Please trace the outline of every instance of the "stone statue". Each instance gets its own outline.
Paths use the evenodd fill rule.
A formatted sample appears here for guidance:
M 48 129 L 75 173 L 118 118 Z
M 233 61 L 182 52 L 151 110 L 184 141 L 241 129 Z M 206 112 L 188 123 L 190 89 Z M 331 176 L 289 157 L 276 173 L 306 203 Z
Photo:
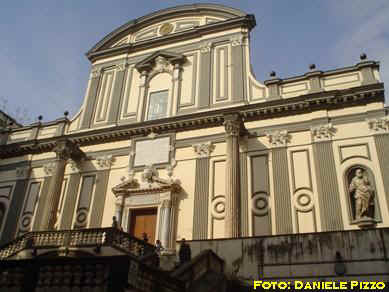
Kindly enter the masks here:
M 355 176 L 352 178 L 349 189 L 350 194 L 354 196 L 355 212 L 355 220 L 359 220 L 363 218 L 372 218 L 373 220 L 374 215 L 369 212 L 371 205 L 374 205 L 374 190 L 368 178 L 364 173 L 364 172 L 361 168 L 357 168 L 355 172 Z

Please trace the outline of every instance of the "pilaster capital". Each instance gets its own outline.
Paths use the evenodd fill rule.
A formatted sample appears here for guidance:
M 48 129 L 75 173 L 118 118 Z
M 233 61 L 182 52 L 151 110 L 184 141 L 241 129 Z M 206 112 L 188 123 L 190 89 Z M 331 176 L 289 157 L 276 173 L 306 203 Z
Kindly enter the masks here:
M 389 131 L 389 116 L 386 116 L 384 117 L 372 119 L 367 119 L 366 121 L 368 124 L 369 129 L 374 133 L 388 133 Z
M 24 167 L 20 167 L 16 168 L 16 175 L 17 179 L 25 179 L 29 177 L 30 171 L 32 169 L 28 166 Z
M 336 130 L 333 126 L 332 123 L 325 123 L 327 124 L 322 124 L 314 126 L 312 126 L 310 130 L 311 130 L 312 137 L 314 141 L 326 141 L 331 140 L 332 136 L 335 134 Z
M 70 167 L 71 171 L 75 173 L 80 172 L 80 167 L 79 163 L 78 163 L 75 161 L 71 159 L 70 160 L 69 158 L 68 163 Z
M 208 53 L 210 52 L 212 47 L 212 43 L 211 42 L 207 42 L 205 41 L 201 43 L 200 46 L 200 52 L 203 53 Z
M 223 124 L 225 128 L 227 138 L 229 136 L 238 136 L 241 134 L 243 127 L 243 123 L 241 117 L 237 114 L 232 114 L 230 115 L 226 115 L 224 118 L 224 122 Z
M 54 162 L 48 162 L 50 163 L 46 163 L 43 167 L 43 171 L 44 169 L 45 174 L 49 176 L 52 175 L 56 167 L 56 163 Z
M 96 78 L 100 77 L 100 76 L 102 73 L 102 69 L 100 68 L 92 68 L 91 73 L 91 78 Z
M 214 143 L 210 141 L 209 142 L 201 143 L 193 145 L 193 148 L 196 154 L 200 157 L 209 157 L 212 152 L 214 151 L 215 147 Z
M 128 63 L 121 63 L 123 64 L 118 64 L 116 67 L 118 72 L 125 71 L 128 67 Z
M 287 130 L 276 130 L 272 131 L 267 131 L 266 134 L 272 147 L 281 147 L 286 146 L 290 139 L 290 135 L 289 135 Z
M 246 41 L 246 37 L 243 35 L 235 35 L 237 36 L 232 36 L 230 40 L 231 41 L 231 45 L 234 46 L 240 46 L 244 45 Z
M 64 140 L 60 140 L 56 142 L 56 146 L 52 149 L 56 154 L 57 159 L 64 160 L 66 161 L 71 158 L 76 161 L 80 160 L 84 158 L 85 158 L 85 154 L 80 150 L 78 146 L 69 140 L 65 139 Z
M 109 169 L 112 165 L 114 163 L 115 159 L 112 155 L 105 155 L 97 157 L 96 158 L 97 164 L 100 168 L 105 169 Z

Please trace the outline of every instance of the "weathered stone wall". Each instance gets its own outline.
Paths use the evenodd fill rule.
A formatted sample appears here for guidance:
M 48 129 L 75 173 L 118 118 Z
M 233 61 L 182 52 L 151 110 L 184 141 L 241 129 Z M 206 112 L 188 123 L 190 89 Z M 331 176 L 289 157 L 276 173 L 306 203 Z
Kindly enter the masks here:
M 255 237 L 235 239 L 201 240 L 188 242 L 192 248 L 192 257 L 206 249 L 211 249 L 226 262 L 225 270 L 231 276 L 250 282 L 259 279 L 291 279 L 317 280 L 364 279 L 384 281 L 389 281 L 389 265 L 388 260 L 389 228 L 318 233 Z

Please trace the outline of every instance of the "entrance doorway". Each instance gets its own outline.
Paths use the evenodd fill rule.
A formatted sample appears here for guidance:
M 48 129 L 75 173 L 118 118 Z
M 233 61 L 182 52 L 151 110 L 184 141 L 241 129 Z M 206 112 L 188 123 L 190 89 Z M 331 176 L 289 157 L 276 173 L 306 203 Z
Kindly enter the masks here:
M 154 244 L 155 242 L 155 237 L 157 217 L 157 208 L 148 208 L 146 209 L 132 209 L 130 213 L 131 214 L 130 219 L 130 226 L 129 233 L 134 236 L 141 239 L 143 238 L 143 233 L 147 233 L 148 241 L 149 243 Z

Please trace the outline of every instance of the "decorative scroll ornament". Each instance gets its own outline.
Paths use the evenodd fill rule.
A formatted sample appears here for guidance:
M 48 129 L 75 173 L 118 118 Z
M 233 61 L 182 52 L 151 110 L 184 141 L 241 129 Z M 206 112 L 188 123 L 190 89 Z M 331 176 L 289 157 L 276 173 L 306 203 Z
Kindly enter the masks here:
M 56 163 L 52 162 L 48 163 L 43 166 L 43 169 L 46 175 L 52 175 L 56 167 Z
M 206 53 L 210 52 L 212 47 L 212 43 L 210 42 L 203 42 L 200 46 L 200 52 L 202 53 Z
M 31 167 L 18 167 L 20 168 L 16 168 L 16 177 L 19 178 L 27 178 L 29 174 L 30 168 Z
M 176 160 L 174 159 L 172 159 L 171 162 L 171 164 L 167 166 L 167 174 L 169 178 L 172 178 L 173 174 L 173 171 L 175 167 L 177 164 Z
M 97 163 L 100 168 L 110 168 L 113 163 L 114 163 L 115 159 L 112 155 L 105 155 L 96 158 Z
M 215 147 L 216 146 L 212 143 L 214 142 L 207 142 L 205 143 L 201 143 L 193 145 L 193 148 L 195 152 L 196 152 L 198 156 L 203 157 L 209 157 L 212 152 L 214 151 Z
M 329 123 L 325 124 L 314 126 L 311 127 L 311 133 L 314 138 L 320 140 L 329 140 L 335 134 L 336 130 L 332 125 L 332 123 Z
M 142 176 L 142 181 L 151 183 L 152 182 L 154 177 L 158 177 L 158 172 L 156 168 L 152 165 L 147 165 L 149 166 L 146 166 L 143 172 L 141 178 Z
M 290 137 L 287 130 L 274 130 L 276 131 L 272 131 L 266 132 L 266 136 L 268 137 L 269 141 L 269 142 L 273 147 L 282 146 L 286 146 L 289 141 Z
M 389 131 L 389 116 L 385 116 L 385 117 L 374 119 L 367 119 L 368 126 L 370 130 L 378 132 L 385 132 Z

